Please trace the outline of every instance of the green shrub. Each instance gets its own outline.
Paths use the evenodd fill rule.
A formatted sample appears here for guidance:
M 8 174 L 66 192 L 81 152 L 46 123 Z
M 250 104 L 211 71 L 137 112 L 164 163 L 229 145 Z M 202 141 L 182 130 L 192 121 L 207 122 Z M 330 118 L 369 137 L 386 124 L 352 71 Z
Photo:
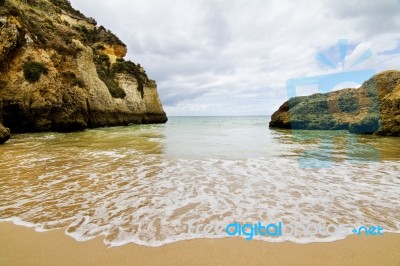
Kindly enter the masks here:
M 101 54 L 100 56 L 99 54 L 99 60 L 102 62 L 108 61 L 106 62 L 110 61 L 109 56 L 105 54 Z
M 27 81 L 31 83 L 33 83 L 39 80 L 42 74 L 48 75 L 48 70 L 46 66 L 42 63 L 33 61 L 27 61 L 23 66 L 24 76 Z
M 338 103 L 339 107 L 342 112 L 351 113 L 352 113 L 358 110 L 359 108 L 359 101 L 356 97 L 353 92 L 347 92 L 339 96 L 340 97 Z
M 96 26 L 97 24 L 97 22 L 94 18 L 90 17 L 89 16 L 88 20 L 90 23 Z
M 101 54 L 99 55 L 95 54 L 94 56 L 94 60 L 96 64 L 97 65 L 101 65 L 106 68 L 107 68 L 108 73 L 109 72 L 111 64 L 109 56 L 105 54 Z
M 84 33 L 87 34 L 89 31 L 86 26 L 82 25 L 78 28 Z
M 70 1 L 68 0 L 50 0 L 51 3 L 67 12 L 72 14 L 80 18 L 85 18 L 85 17 L 79 10 L 75 10 L 71 5 Z
M 100 64 L 97 64 L 96 67 L 97 72 L 100 79 L 104 82 L 113 98 L 120 98 L 122 99 L 126 97 L 126 94 L 124 90 L 118 86 L 117 82 L 114 81 L 113 77 L 108 68 L 107 68 Z
M 98 29 L 96 27 L 91 30 L 88 30 L 85 26 L 81 26 L 81 28 L 80 29 L 83 34 L 85 38 L 88 43 L 94 43 L 98 41 L 99 41 L 100 37 L 100 33 Z
M 136 73 L 138 72 L 138 68 L 133 62 L 129 61 L 119 61 L 119 60 L 112 66 L 111 70 L 113 74 L 118 73 L 124 73 L 131 74 Z

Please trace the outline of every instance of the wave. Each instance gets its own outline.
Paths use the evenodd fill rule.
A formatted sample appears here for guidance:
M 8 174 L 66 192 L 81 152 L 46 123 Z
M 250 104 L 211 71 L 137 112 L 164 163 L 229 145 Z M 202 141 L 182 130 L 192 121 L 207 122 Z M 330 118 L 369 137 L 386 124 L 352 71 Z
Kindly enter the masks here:
M 133 150 L 92 151 L 87 153 L 78 153 L 71 157 L 67 153 L 43 158 L 25 157 L 0 165 L 3 174 L 0 180 L 3 193 L 0 197 L 0 221 L 11 221 L 17 224 L 32 227 L 40 231 L 65 228 L 65 233 L 80 241 L 88 240 L 102 235 L 107 246 L 116 246 L 132 243 L 149 246 L 158 246 L 178 241 L 201 238 L 223 238 L 228 236 L 222 232 L 210 234 L 189 232 L 188 225 L 201 228 L 207 225 L 227 225 L 233 222 L 252 223 L 259 221 L 275 223 L 281 221 L 287 224 L 323 223 L 336 225 L 348 224 L 354 227 L 364 225 L 381 225 L 388 232 L 400 233 L 400 194 L 399 163 L 394 161 L 385 161 L 377 163 L 353 164 L 349 162 L 333 163 L 331 168 L 304 169 L 299 167 L 297 160 L 283 157 L 233 160 L 211 159 L 171 159 L 163 155 L 143 154 Z M 352 234 L 350 230 L 341 235 L 325 237 L 321 236 L 277 238 L 255 237 L 255 239 L 275 242 L 288 241 L 303 243 L 333 241 Z

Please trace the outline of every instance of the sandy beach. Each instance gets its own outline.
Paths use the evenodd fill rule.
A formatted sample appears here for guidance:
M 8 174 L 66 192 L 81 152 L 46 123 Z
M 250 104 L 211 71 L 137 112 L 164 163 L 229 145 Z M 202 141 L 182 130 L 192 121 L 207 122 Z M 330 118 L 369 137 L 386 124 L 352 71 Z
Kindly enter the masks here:
M 130 244 L 119 247 L 107 248 L 99 238 L 84 242 L 78 242 L 66 235 L 62 230 L 58 230 L 41 233 L 36 232 L 32 229 L 14 225 L 10 223 L 0 223 L 0 265 L 153 265 L 345 265 L 362 266 L 371 265 L 400 266 L 400 234 L 386 234 L 381 237 L 363 237 L 353 236 L 346 239 L 328 243 L 297 244 L 291 243 L 271 243 L 259 241 L 246 241 L 240 238 L 210 240 L 210 239 L 183 241 L 155 248 Z

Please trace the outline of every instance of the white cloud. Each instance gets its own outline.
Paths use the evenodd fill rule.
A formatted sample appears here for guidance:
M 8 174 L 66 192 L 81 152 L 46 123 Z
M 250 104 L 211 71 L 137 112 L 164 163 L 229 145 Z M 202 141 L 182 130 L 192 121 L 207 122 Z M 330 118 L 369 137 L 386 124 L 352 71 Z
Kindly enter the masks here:
M 117 34 L 128 46 L 129 51 L 128 58 L 144 66 L 149 76 L 157 81 L 160 94 L 168 115 L 264 115 L 272 113 L 286 98 L 286 80 L 303 76 L 311 76 L 332 73 L 332 70 L 322 66 L 315 58 L 318 51 L 327 49 L 337 44 L 338 39 L 346 38 L 355 47 L 354 54 L 347 57 L 349 61 L 353 60 L 368 47 L 372 50 L 374 57 L 357 68 L 370 67 L 380 70 L 399 66 L 399 57 L 395 55 L 383 55 L 379 53 L 395 48 L 399 41 L 400 35 L 396 32 L 400 25 L 400 2 L 396 0 L 381 0 L 363 1 L 349 0 L 301 1 L 279 0 L 272 1 L 256 0 L 241 1 L 237 0 L 195 0 L 187 1 L 179 0 L 171 2 L 158 0 L 141 1 L 137 0 L 96 1 L 82 0 L 72 0 L 72 5 L 88 16 L 95 17 L 97 21 Z

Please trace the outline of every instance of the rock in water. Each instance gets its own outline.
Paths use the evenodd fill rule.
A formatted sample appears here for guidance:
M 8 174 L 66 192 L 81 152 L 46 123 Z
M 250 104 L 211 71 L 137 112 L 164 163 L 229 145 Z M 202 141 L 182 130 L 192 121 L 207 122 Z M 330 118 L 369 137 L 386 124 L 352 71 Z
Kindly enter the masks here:
M 10 137 L 10 131 L 7 127 L 6 129 L 1 123 L 0 126 L 0 144 L 2 144 L 6 142 Z
M 45 0 L 26 1 L 8 0 L 0 8 L 0 97 L 3 101 L 3 124 L 15 132 L 58 131 L 73 131 L 96 127 L 148 123 L 165 123 L 167 118 L 158 95 L 156 82 L 150 79 L 140 65 L 123 59 L 127 52 L 126 45 L 115 35 L 101 26 L 97 26 L 95 19 L 89 18 L 72 8 L 68 0 L 49 1 Z
M 295 97 L 284 103 L 272 116 L 269 126 L 272 128 L 334 130 L 341 130 L 346 129 L 353 133 L 374 134 L 396 136 L 400 136 L 400 71 L 392 70 L 379 73 L 367 81 L 358 89 L 345 89 L 324 94 L 315 94 L 308 96 Z
M 4 127 L 2 123 L 2 102 L 0 99 L 0 144 L 2 144 L 6 142 L 10 137 L 10 131 L 9 129 Z

